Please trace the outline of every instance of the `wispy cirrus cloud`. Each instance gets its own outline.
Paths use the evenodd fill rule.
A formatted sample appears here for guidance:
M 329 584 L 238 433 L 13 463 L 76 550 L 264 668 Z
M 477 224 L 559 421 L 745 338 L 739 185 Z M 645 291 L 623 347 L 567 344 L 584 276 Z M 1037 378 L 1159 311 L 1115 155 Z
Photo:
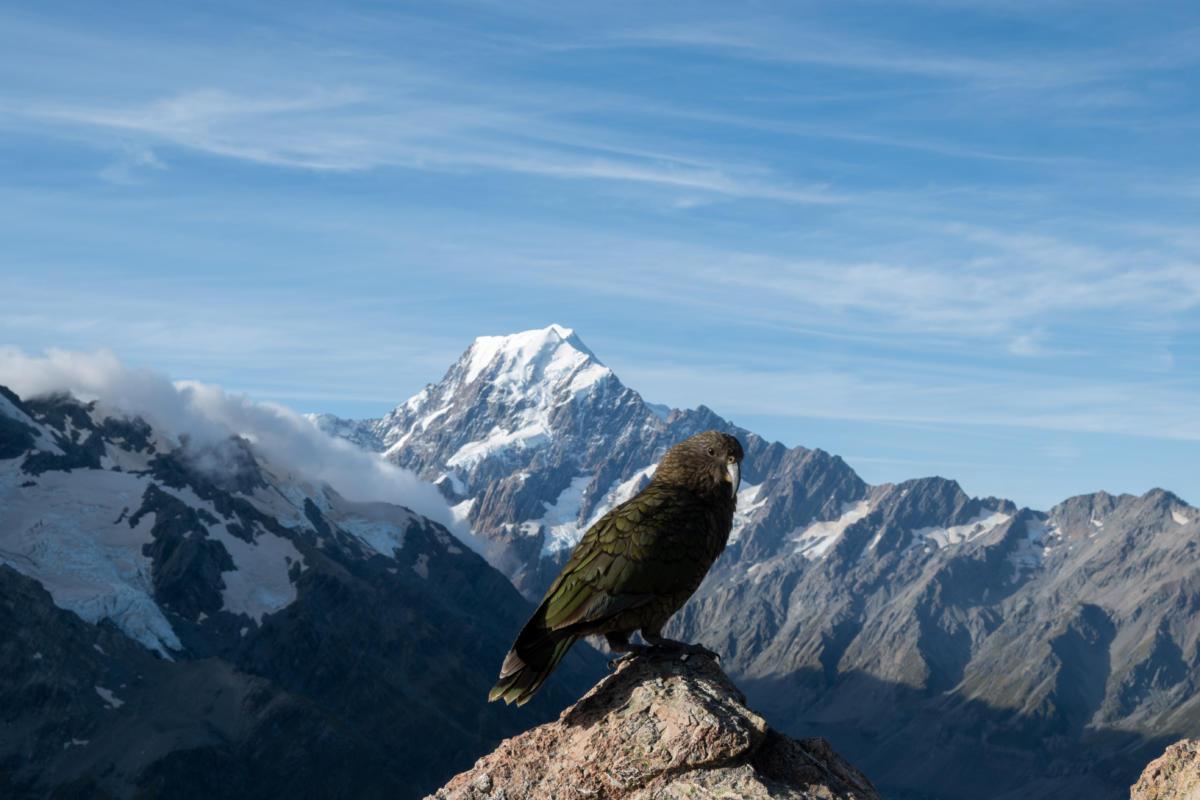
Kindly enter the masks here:
M 1043 85 L 1065 79 L 1053 77 L 1056 71 L 999 59 L 987 59 L 958 55 L 932 55 L 910 51 L 895 43 L 848 38 L 828 31 L 815 31 L 776 21 L 752 22 L 738 24 L 706 25 L 687 24 L 627 32 L 617 37 L 616 41 L 683 47 L 696 47 L 730 51 L 751 59 L 920 76 L 928 78 L 961 80 L 996 85 Z M 1098 67 L 1078 68 L 1071 71 L 1071 80 L 1082 80 L 1088 75 L 1100 74 Z
M 967 370 L 954 375 L 907 363 L 852 376 L 825 363 L 809 364 L 800 373 L 781 369 L 747 369 L 724 363 L 718 372 L 709 366 L 684 366 L 673 360 L 623 370 L 623 377 L 650 397 L 671 403 L 685 397 L 704 397 L 709 406 L 734 419 L 745 414 L 886 423 L 925 424 L 941 427 L 963 425 L 1031 428 L 1051 431 L 1135 436 L 1200 442 L 1200 419 L 1194 411 L 1191 390 L 1146 383 L 1046 376 L 1037 384 L 1012 391 L 1017 375 L 999 370 Z M 756 386 L 754 393 L 742 391 L 743 386 Z
M 711 311 L 730 306 L 755 310 L 745 323 L 818 330 L 866 339 L 901 334 L 926 340 L 952 334 L 969 341 L 971 346 L 996 341 L 1016 356 L 1068 352 L 1073 348 L 1054 344 L 1053 328 L 1096 315 L 1109 315 L 1113 331 L 1140 324 L 1147 327 L 1200 310 L 1200 264 L 1194 256 L 1171 248 L 1113 250 L 1046 235 L 1016 234 L 976 226 L 934 225 L 925 235 L 931 239 L 956 241 L 968 257 L 941 256 L 935 259 L 858 260 L 852 257 L 805 258 L 774 252 L 706 248 L 666 242 L 584 238 L 578 246 L 553 258 L 521 252 L 519 243 L 505 257 L 517 274 L 619 297 L 650 297 Z
M 140 176 L 149 171 L 166 169 L 166 165 L 150 147 L 124 147 L 114 161 L 103 168 L 99 173 L 100 177 L 112 183 L 127 185 L 136 183 Z
M 989 52 L 948 44 L 935 48 L 897 38 L 884 38 L 867 32 L 842 30 L 812 21 L 798 22 L 778 17 L 752 17 L 735 21 L 689 21 L 610 33 L 609 45 L 623 43 L 708 49 L 727 52 L 748 59 L 924 78 L 960 84 L 978 89 L 1015 89 L 1038 90 L 1103 83 L 1133 74 L 1185 67 L 1199 61 L 1195 48 L 1199 33 L 1193 28 L 1157 34 L 1137 49 L 1117 51 L 1101 47 L 1052 48 L 1017 58 L 1000 46 Z M 1120 95 L 1119 101 L 1137 100 L 1135 94 Z
M 834 204 L 843 200 L 826 186 L 788 182 L 760 165 L 735 164 L 619 146 L 618 140 L 577 124 L 568 125 L 547 117 L 546 109 L 489 107 L 485 104 L 453 103 L 409 97 L 384 102 L 364 89 L 321 90 L 293 96 L 247 96 L 215 88 L 182 93 L 143 104 L 105 107 L 82 104 L 50 104 L 0 103 L 0 113 L 29 121 L 106 130 L 207 154 L 274 166 L 319 171 L 359 171 L 385 167 L 446 172 L 485 170 L 554 178 L 640 184 L 733 197 L 805 204 Z

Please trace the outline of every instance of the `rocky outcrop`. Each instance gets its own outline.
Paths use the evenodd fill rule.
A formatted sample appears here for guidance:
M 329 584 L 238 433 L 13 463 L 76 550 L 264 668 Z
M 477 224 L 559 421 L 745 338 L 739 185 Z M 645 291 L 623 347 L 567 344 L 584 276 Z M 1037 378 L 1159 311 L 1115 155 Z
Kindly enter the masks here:
M 1200 740 L 1186 739 L 1169 746 L 1163 755 L 1148 765 L 1137 782 L 1131 789 L 1130 800 L 1200 800 Z
M 795 800 L 875 800 L 879 797 L 869 780 L 839 756 L 822 738 L 794 740 L 769 728 L 764 719 L 746 707 L 744 696 L 710 658 L 686 659 L 638 658 L 626 661 L 556 720 L 508 740 L 426 800 L 554 800 L 573 796 L 603 800 L 641 800 L 702 797 L 781 798 Z

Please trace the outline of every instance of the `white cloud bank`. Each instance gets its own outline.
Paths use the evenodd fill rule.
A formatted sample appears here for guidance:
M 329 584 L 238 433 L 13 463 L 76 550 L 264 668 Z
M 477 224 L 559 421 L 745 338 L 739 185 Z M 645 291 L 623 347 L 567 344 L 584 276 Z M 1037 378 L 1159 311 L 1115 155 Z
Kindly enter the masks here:
M 328 436 L 296 412 L 282 405 L 254 401 L 245 395 L 228 393 L 219 387 L 192 381 L 173 381 L 159 372 L 126 366 L 112 351 L 81 352 L 53 349 L 40 356 L 31 356 L 16 348 L 0 346 L 0 382 L 24 398 L 55 392 L 68 392 L 83 400 L 95 399 L 128 415 L 140 415 L 156 429 L 177 437 L 186 434 L 198 445 L 216 445 L 237 434 L 247 438 L 274 468 L 290 470 L 310 480 L 326 483 L 349 500 L 382 501 L 403 505 L 446 526 L 472 547 L 477 542 L 461 524 L 454 520 L 440 492 L 411 473 L 342 440 Z

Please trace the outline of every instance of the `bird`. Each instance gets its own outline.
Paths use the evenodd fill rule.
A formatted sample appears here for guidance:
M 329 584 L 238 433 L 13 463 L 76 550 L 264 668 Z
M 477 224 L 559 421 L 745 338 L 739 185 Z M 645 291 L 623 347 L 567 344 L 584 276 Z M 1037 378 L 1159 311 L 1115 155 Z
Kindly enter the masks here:
M 603 635 L 610 649 L 622 656 L 666 654 L 718 655 L 704 646 L 663 638 L 662 628 L 696 590 L 727 543 L 732 526 L 744 452 L 738 438 L 714 429 L 696 434 L 673 446 L 662 458 L 649 484 L 633 497 L 612 509 L 586 531 L 530 619 L 526 622 L 506 656 L 488 700 L 523 705 L 532 698 L 571 647 L 580 637 Z M 630 635 L 639 630 L 645 644 L 630 643 Z

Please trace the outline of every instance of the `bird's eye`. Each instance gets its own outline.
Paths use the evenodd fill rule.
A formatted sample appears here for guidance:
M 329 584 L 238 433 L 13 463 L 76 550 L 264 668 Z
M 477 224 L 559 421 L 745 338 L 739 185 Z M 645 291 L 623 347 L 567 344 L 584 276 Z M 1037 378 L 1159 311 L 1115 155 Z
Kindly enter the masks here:
M 714 456 L 715 454 L 715 449 L 711 447 L 709 448 L 708 449 L 708 455 L 710 456 Z

